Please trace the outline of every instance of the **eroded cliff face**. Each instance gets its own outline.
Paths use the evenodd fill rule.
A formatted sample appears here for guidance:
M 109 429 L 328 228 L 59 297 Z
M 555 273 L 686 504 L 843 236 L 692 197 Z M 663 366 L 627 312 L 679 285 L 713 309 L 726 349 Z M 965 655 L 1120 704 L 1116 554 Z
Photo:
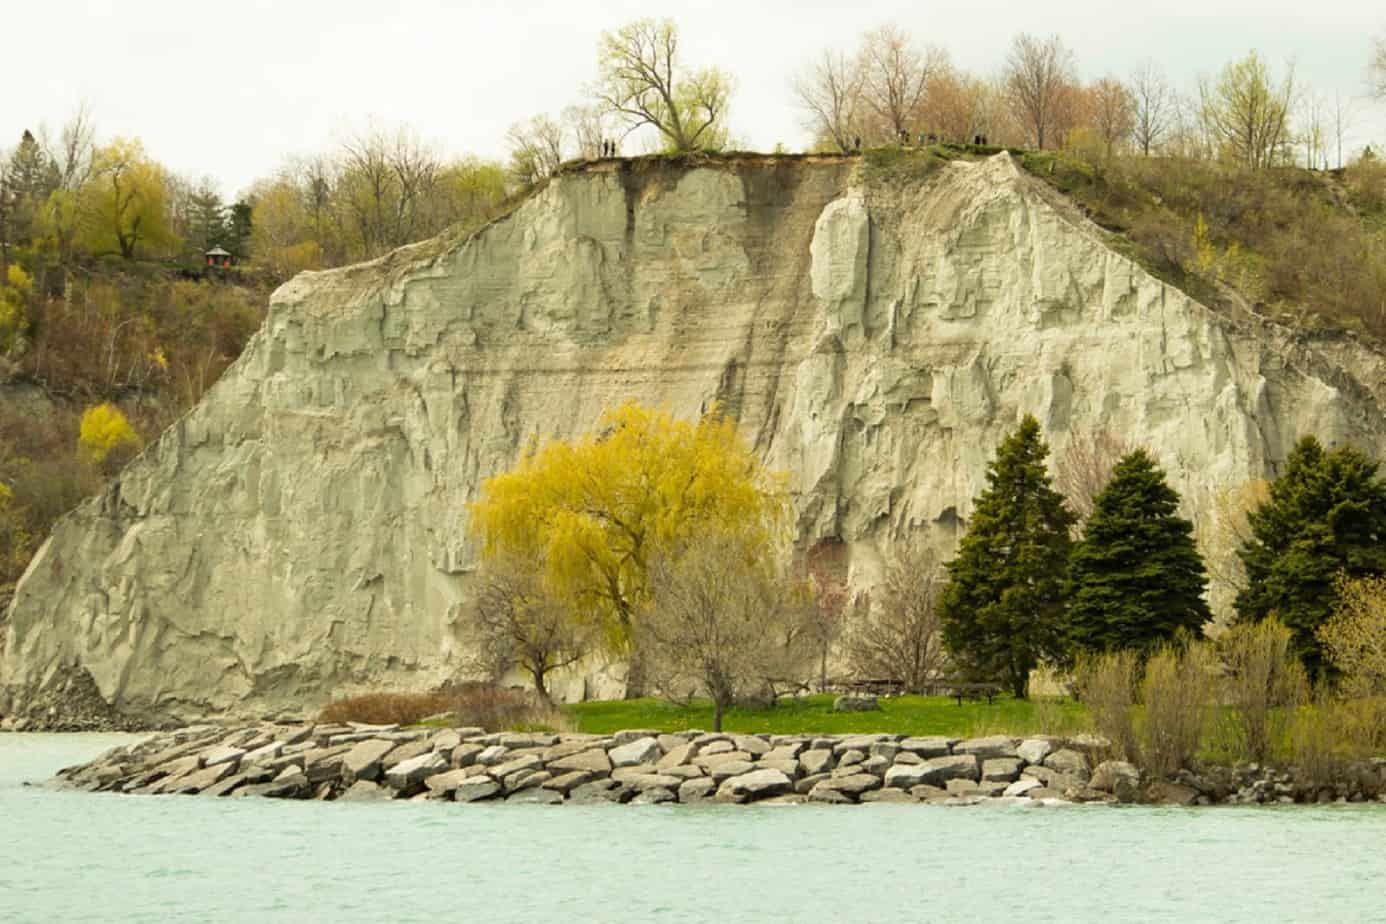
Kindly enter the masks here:
M 954 163 L 922 182 L 871 178 L 856 159 L 745 159 L 691 168 L 638 160 L 559 177 L 507 218 L 464 241 L 432 241 L 362 266 L 300 276 L 274 294 L 265 326 L 202 404 L 141 455 L 101 494 L 61 520 L 16 591 L 0 667 L 0 711 L 57 724 L 70 700 L 141 721 L 223 712 L 302 710 L 341 692 L 369 688 L 420 689 L 467 674 L 468 643 L 459 625 L 476 552 L 467 539 L 465 506 L 486 476 L 509 467 L 528 443 L 587 432 L 605 409 L 631 397 L 689 416 L 720 400 L 769 464 L 792 474 L 801 541 L 841 540 L 855 581 L 870 585 L 895 542 L 930 541 L 946 556 L 964 527 L 991 451 L 1024 412 L 1035 413 L 1058 451 L 1072 435 L 1107 430 L 1154 449 L 1196 517 L 1207 518 L 1221 489 L 1269 474 L 1303 432 L 1381 452 L 1386 432 L 1377 407 L 1386 385 L 1381 355 L 1349 343 L 1311 344 L 1265 322 L 1220 316 L 1148 275 L 1002 154 L 983 163 Z

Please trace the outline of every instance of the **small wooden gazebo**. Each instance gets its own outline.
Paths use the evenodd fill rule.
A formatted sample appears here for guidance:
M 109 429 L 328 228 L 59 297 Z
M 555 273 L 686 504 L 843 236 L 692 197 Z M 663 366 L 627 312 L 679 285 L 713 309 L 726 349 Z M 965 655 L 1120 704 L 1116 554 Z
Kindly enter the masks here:
M 204 253 L 207 267 L 231 267 L 233 258 L 230 253 L 219 246 L 216 246 Z

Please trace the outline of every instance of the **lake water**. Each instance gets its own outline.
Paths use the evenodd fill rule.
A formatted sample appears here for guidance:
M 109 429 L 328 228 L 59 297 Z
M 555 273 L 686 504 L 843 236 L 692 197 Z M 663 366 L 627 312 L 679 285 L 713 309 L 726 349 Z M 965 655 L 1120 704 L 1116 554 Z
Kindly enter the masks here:
M 50 792 L 22 785 L 133 739 L 122 735 L 0 735 L 0 921 L 445 921 L 746 921 L 1115 922 L 1138 921 L 1386 921 L 1386 806 L 1170 809 L 1133 807 L 948 808 L 904 805 L 740 807 L 344 804 Z

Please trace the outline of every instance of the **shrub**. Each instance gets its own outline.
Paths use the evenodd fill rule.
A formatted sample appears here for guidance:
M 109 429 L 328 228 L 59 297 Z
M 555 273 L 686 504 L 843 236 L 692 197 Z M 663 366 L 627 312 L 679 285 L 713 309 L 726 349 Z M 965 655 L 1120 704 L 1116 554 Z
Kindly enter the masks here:
M 1339 673 L 1341 690 L 1349 696 L 1368 697 L 1386 694 L 1386 577 L 1369 577 L 1352 579 L 1340 574 L 1337 585 L 1338 602 L 1332 615 L 1319 629 L 1317 634 L 1330 664 Z
M 1140 673 L 1139 655 L 1134 651 L 1124 650 L 1085 656 L 1079 660 L 1076 672 L 1078 695 L 1086 707 L 1093 726 L 1097 732 L 1108 739 L 1112 758 L 1135 761 L 1138 756 L 1137 738 L 1133 718 L 1136 690 Z
M 1140 762 L 1145 769 L 1158 776 L 1167 777 L 1191 765 L 1201 746 L 1206 722 L 1206 706 L 1210 698 L 1212 675 L 1209 655 L 1205 644 L 1194 643 L 1182 648 L 1171 643 L 1158 650 L 1147 664 L 1141 690 L 1144 712 L 1140 733 Z
M 1227 751 L 1245 759 L 1263 762 L 1270 758 L 1272 749 L 1286 737 L 1297 707 L 1304 702 L 1307 694 L 1306 673 L 1294 652 L 1292 631 L 1273 618 L 1260 623 L 1236 625 L 1217 640 L 1216 649 L 1224 669 L 1218 683 L 1223 693 L 1221 701 L 1226 708 L 1219 712 L 1218 731 Z
M 335 700 L 321 709 L 319 721 L 335 723 L 348 722 L 411 725 L 433 715 L 450 714 L 452 723 L 461 726 L 479 726 L 489 731 L 517 729 L 564 728 L 567 721 L 555 708 L 526 691 L 484 683 L 465 683 L 425 693 L 371 693 Z

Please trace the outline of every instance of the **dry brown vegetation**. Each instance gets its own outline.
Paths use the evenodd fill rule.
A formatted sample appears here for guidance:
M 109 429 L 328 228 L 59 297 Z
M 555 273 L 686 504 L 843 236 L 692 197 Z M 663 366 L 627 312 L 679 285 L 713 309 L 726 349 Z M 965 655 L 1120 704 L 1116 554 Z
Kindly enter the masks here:
M 527 691 L 483 683 L 466 683 L 430 692 L 416 693 L 370 693 L 334 700 L 321 710 L 318 720 L 332 723 L 355 722 L 369 724 L 388 724 L 411 725 L 436 715 L 447 715 L 449 724 L 481 727 L 489 731 L 544 728 L 561 729 L 566 727 L 566 720 L 555 708 Z
M 1305 327 L 1359 331 L 1377 338 L 1386 337 L 1386 165 L 1375 159 L 1361 160 L 1342 171 L 1318 172 L 1289 167 L 1252 170 L 1218 161 L 1178 157 L 1094 157 L 1071 153 L 1027 152 L 1020 160 L 1035 174 L 1073 197 L 1098 224 L 1127 235 L 1135 256 L 1160 275 L 1200 297 L 1217 300 L 1220 287 L 1228 285 L 1264 314 Z

